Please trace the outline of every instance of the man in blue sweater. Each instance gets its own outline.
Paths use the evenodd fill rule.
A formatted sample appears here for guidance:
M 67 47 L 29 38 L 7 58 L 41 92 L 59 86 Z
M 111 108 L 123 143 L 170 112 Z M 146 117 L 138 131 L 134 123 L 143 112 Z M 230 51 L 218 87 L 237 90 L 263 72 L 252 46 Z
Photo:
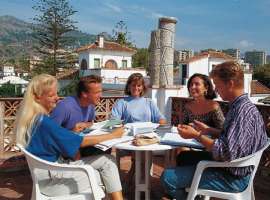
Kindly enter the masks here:
M 51 111 L 50 117 L 63 127 L 76 132 L 80 132 L 87 128 L 91 126 L 95 118 L 95 105 L 97 105 L 100 99 L 102 92 L 102 80 L 100 76 L 90 75 L 91 76 L 82 77 L 79 82 L 77 86 L 77 96 L 69 96 L 60 101 L 52 112 Z M 99 152 L 99 150 L 93 147 L 81 149 L 82 156 L 92 155 L 93 154 Z

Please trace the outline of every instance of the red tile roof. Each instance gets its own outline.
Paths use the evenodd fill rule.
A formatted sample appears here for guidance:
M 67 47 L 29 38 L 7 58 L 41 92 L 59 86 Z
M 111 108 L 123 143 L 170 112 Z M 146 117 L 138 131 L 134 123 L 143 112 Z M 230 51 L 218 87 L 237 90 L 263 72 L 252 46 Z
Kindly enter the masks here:
M 258 81 L 256 80 L 252 80 L 251 85 L 251 95 L 258 94 L 270 94 L 270 88 L 269 88 Z
M 114 42 L 112 42 L 104 41 L 104 46 L 105 47 L 101 48 L 98 46 L 98 42 L 93 43 L 89 45 L 83 46 L 77 49 L 77 52 L 80 52 L 94 49 L 98 49 L 114 51 L 129 52 L 134 53 L 137 51 L 133 49 L 119 44 Z
M 234 60 L 234 58 L 233 57 L 226 54 L 222 52 L 212 51 L 208 51 L 210 52 L 203 52 L 190 58 L 183 62 L 188 63 L 189 63 L 199 60 L 203 58 L 209 57 L 210 58 L 221 58 L 227 60 Z

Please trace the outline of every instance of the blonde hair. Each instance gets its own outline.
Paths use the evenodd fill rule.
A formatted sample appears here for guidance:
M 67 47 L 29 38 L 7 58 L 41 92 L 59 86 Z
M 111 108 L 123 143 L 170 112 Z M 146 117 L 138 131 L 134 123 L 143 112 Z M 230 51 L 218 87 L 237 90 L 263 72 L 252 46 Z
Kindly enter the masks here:
M 25 146 L 31 137 L 30 132 L 37 115 L 42 114 L 47 114 L 46 110 L 42 105 L 38 103 L 36 99 L 43 94 L 51 88 L 53 84 L 57 83 L 57 79 L 54 77 L 50 75 L 46 74 L 41 74 L 36 76 L 35 76 L 28 85 L 27 89 L 24 95 L 23 101 L 21 103 L 20 108 L 16 116 L 16 118 L 14 132 L 16 135 L 17 144 L 18 143 L 24 146 Z

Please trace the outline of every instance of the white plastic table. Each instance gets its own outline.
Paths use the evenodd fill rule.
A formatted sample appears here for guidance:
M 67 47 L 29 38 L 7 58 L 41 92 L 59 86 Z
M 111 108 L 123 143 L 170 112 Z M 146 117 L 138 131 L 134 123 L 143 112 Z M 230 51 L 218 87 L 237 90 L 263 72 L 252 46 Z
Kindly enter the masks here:
M 121 143 L 114 146 L 115 148 L 125 150 L 135 151 L 135 200 L 139 200 L 140 198 L 140 193 L 143 192 L 145 193 L 145 198 L 146 200 L 150 200 L 150 185 L 151 187 L 150 181 L 150 177 L 152 161 L 152 152 L 154 151 L 158 151 L 169 150 L 175 148 L 175 146 L 166 145 L 160 144 L 155 144 L 143 146 L 134 146 L 131 142 L 127 142 L 125 143 Z M 143 167 L 142 165 L 142 155 L 145 154 L 145 162 Z M 141 179 L 142 172 L 144 172 L 144 180 Z

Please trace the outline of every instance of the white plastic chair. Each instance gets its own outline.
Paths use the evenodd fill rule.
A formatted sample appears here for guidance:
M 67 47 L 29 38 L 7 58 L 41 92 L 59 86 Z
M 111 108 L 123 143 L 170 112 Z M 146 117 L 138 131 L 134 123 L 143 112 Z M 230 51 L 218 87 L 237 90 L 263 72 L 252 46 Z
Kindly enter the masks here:
M 270 139 L 269 137 L 266 146 L 260 150 L 253 154 L 248 156 L 244 157 L 228 162 L 206 161 L 200 161 L 197 165 L 197 166 L 193 179 L 192 183 L 190 188 L 186 188 L 186 191 L 189 191 L 188 195 L 187 200 L 193 200 L 196 196 L 197 195 L 201 195 L 205 196 L 205 199 L 209 199 L 209 197 L 213 197 L 225 199 L 244 200 L 255 200 L 255 197 L 253 187 L 253 182 L 260 160 L 263 152 L 270 144 Z M 204 170 L 205 169 L 209 167 L 223 167 L 221 168 L 228 167 L 245 167 L 248 166 L 254 166 L 254 168 L 251 174 L 251 175 L 248 186 L 245 190 L 241 192 L 235 193 L 224 192 L 211 190 L 203 189 L 198 188 L 199 183 Z
M 95 176 L 96 176 L 93 168 L 89 165 L 78 165 L 60 164 L 43 160 L 28 152 L 22 145 L 18 144 L 17 145 L 21 150 L 24 154 L 27 160 L 28 165 L 30 170 L 33 183 L 32 195 L 31 200 L 98 200 L 102 199 L 105 195 L 105 194 L 101 187 L 98 183 Z M 53 197 L 42 194 L 39 188 L 39 185 L 36 172 L 37 169 L 52 170 L 57 170 L 73 172 L 78 171 L 83 172 L 87 175 L 92 191 L 87 191 L 82 193 L 65 195 Z

